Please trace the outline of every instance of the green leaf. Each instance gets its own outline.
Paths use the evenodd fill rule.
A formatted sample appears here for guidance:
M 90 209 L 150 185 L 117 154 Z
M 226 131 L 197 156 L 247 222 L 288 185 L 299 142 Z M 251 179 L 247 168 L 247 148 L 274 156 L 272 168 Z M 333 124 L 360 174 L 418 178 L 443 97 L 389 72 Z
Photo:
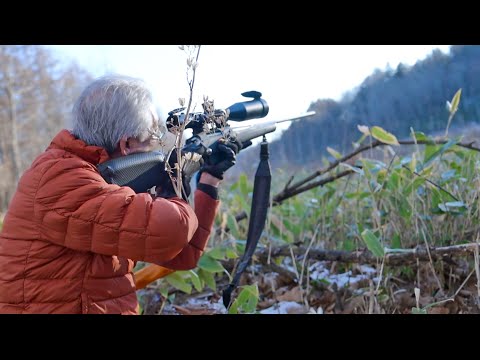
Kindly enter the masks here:
M 239 182 L 237 179 L 237 181 L 233 183 L 230 187 L 230 192 L 232 192 L 236 190 L 239 186 Z
M 433 142 L 433 139 L 430 138 L 422 132 L 414 132 L 414 138 L 418 141 L 424 141 Z
M 425 309 L 414 307 L 412 307 L 411 313 L 414 314 L 427 314 L 427 310 Z
M 259 293 L 257 285 L 256 283 L 252 285 L 243 286 L 243 287 L 239 295 L 232 304 L 229 309 L 229 314 L 248 313 L 255 313 L 258 302 Z
M 213 291 L 216 291 L 216 283 L 215 278 L 213 273 L 209 273 L 201 269 L 198 272 L 199 278 L 205 282 Z
M 236 252 L 239 253 L 244 253 L 246 245 L 246 240 L 237 239 L 235 240 Z
M 364 175 L 364 171 L 361 169 L 357 167 L 351 166 L 350 164 L 344 163 L 340 163 L 340 165 L 346 167 L 355 172 L 359 174 Z
M 386 131 L 382 128 L 378 126 L 373 126 L 370 131 L 372 136 L 376 139 L 384 143 L 394 145 L 399 145 L 397 138 L 392 134 Z
M 400 249 L 402 248 L 399 234 L 397 234 L 397 233 L 393 235 L 391 243 L 391 247 L 394 249 Z
M 293 205 L 294 209 L 297 216 L 301 216 L 305 213 L 306 209 L 304 201 L 301 201 L 300 198 L 296 197 L 292 199 L 291 198 Z
M 236 197 L 235 195 L 235 200 L 239 205 L 240 203 L 241 210 L 245 211 L 247 214 L 248 217 L 249 215 L 251 210 L 251 206 L 247 203 L 246 199 L 247 197 L 237 195 Z
M 399 171 L 397 170 L 392 172 L 391 172 L 386 185 L 389 190 L 394 191 L 398 190 L 398 189 L 400 185 L 400 178 Z
M 399 212 L 403 219 L 408 220 L 412 217 L 412 208 L 410 204 L 403 198 L 399 200 L 399 206 L 397 207 L 399 211 Z
M 249 192 L 250 192 L 248 184 L 248 179 L 246 174 L 244 173 L 242 173 L 239 177 L 239 185 L 241 193 L 242 194 L 244 198 L 248 197 Z
M 336 159 L 341 159 L 342 157 L 342 155 L 338 152 L 332 148 L 328 147 L 326 148 L 327 152 L 328 152 Z
M 225 259 L 225 249 L 220 247 L 216 247 L 206 253 L 206 254 L 214 259 L 221 260 Z
M 198 275 L 195 271 L 191 270 L 189 270 L 190 276 L 192 283 L 197 291 L 199 292 L 202 291 L 202 286 L 201 281 Z
M 424 150 L 424 157 L 423 162 L 425 162 L 433 156 L 441 147 L 442 146 L 438 145 L 433 144 L 431 145 L 427 145 Z M 417 168 L 417 169 L 418 170 L 420 167 Z
M 226 257 L 229 259 L 233 259 L 238 258 L 238 254 L 232 249 L 231 248 L 227 248 L 226 251 Z
M 383 169 L 387 169 L 388 167 L 386 164 L 378 160 L 368 159 L 360 159 L 358 162 L 362 165 L 364 170 L 367 169 L 373 174 L 377 173 Z
M 385 169 L 381 169 L 377 174 L 377 183 L 381 184 L 383 185 L 386 180 L 387 172 L 387 170 Z
M 355 244 L 353 240 L 351 239 L 345 239 L 343 242 L 342 246 L 344 251 L 354 251 L 355 249 Z
M 287 242 L 289 243 L 293 242 L 294 235 L 293 234 L 289 229 L 287 229 L 286 223 L 284 219 L 280 218 L 273 214 L 271 218 L 270 229 L 275 236 L 281 237 L 282 240 Z M 237 252 L 243 253 L 245 249 L 240 249 L 237 245 Z
M 390 298 L 387 294 L 380 294 L 377 299 L 377 300 L 379 303 L 383 303 L 387 302 Z
M 357 198 L 355 199 L 361 200 L 370 196 L 370 192 L 360 191 L 359 192 L 351 193 L 346 193 L 345 196 L 346 199 L 352 199 Z
M 438 157 L 455 145 L 456 145 L 457 141 L 455 140 L 449 140 L 448 142 L 444 144 L 440 147 L 433 147 L 427 146 L 425 150 L 425 156 L 423 164 L 420 165 L 420 169 L 416 171 L 419 172 L 426 168 Z
M 451 104 L 450 113 L 453 114 L 458 110 L 462 89 L 460 88 L 455 94 L 453 98 L 452 99 Z
M 352 146 L 355 148 L 358 148 L 363 142 L 367 137 L 367 135 L 363 134 L 362 135 L 357 142 L 352 142 Z
M 159 289 L 160 294 L 165 298 L 168 298 L 169 289 L 168 288 L 165 284 L 163 287 L 162 285 Z
M 358 233 L 359 233 L 361 234 L 364 230 L 364 228 L 363 224 L 359 223 L 357 225 Z
M 437 188 L 433 188 L 432 187 L 430 196 L 431 202 L 431 206 L 434 212 L 435 212 L 435 209 L 437 209 L 439 204 L 442 203 L 442 197 L 440 192 Z
M 208 254 L 203 254 L 198 263 L 198 266 L 202 269 L 208 272 L 213 273 L 222 272 L 225 270 L 223 266 L 216 260 L 209 256 Z
M 284 218 L 283 223 L 286 228 L 296 236 L 300 236 L 301 229 L 301 225 L 293 222 L 286 218 Z
M 361 234 L 362 238 L 366 244 L 368 249 L 371 251 L 374 256 L 379 257 L 383 257 L 384 255 L 384 249 L 381 244 L 379 240 L 375 235 L 370 229 L 365 229 Z
M 415 171 L 417 167 L 417 160 L 415 154 L 413 154 L 412 157 L 412 159 L 409 165 L 409 168 L 411 172 L 415 172 Z
M 182 291 L 188 294 L 190 294 L 192 289 L 192 286 L 186 282 L 179 272 L 175 272 L 165 277 L 165 279 L 169 284 Z
M 227 216 L 227 225 L 230 230 L 230 232 L 235 238 L 239 238 L 240 236 L 238 225 L 238 224 L 233 214 L 229 213 Z
M 416 191 L 419 187 L 425 183 L 426 179 L 422 177 L 415 177 L 413 181 L 408 184 L 404 189 L 403 192 L 405 196 L 409 196 L 412 192 L 412 191 Z

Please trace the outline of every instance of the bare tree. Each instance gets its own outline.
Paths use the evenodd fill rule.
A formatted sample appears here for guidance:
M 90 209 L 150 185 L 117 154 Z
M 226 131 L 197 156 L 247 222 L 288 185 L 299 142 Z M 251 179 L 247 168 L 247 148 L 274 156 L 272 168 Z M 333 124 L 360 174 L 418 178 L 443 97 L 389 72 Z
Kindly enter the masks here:
M 65 66 L 57 61 L 48 49 L 38 45 L 1 45 L 0 50 L 0 170 L 2 174 L 0 181 L 0 212 L 5 211 L 22 173 L 31 163 L 35 156 L 46 148 L 54 135 L 69 123 L 69 113 L 74 100 L 86 82 L 91 80 L 91 76 L 74 64 Z

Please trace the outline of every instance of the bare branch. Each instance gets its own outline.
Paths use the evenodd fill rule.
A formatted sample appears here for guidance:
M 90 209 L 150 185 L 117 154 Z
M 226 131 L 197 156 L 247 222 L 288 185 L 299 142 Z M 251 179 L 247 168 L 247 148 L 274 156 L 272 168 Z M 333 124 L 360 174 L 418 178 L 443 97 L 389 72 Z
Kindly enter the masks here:
M 176 137 L 175 146 L 177 157 L 177 164 L 175 169 L 173 169 L 176 173 L 176 177 L 172 176 L 172 170 L 168 164 L 168 160 L 170 157 L 173 150 L 168 154 L 166 163 L 167 171 L 169 175 L 176 193 L 178 197 L 182 197 L 183 188 L 182 179 L 183 159 L 181 153 L 183 134 L 189 121 L 189 116 L 193 99 L 193 92 L 198 61 L 201 45 L 198 45 L 196 54 L 195 63 L 193 63 L 189 53 L 187 60 L 187 82 L 189 86 L 189 99 L 185 115 L 185 120 L 178 128 L 175 132 Z M 192 78 L 190 81 L 188 77 L 189 69 L 192 73 Z M 180 50 L 184 50 L 183 45 Z M 189 49 L 188 45 L 186 49 Z
M 468 243 L 464 244 L 442 247 L 417 247 L 413 249 L 386 249 L 384 260 L 385 265 L 394 266 L 402 266 L 408 264 L 415 263 L 416 261 L 427 262 L 439 260 L 456 256 L 470 256 L 479 250 L 479 243 Z M 346 251 L 313 249 L 308 252 L 309 259 L 320 261 L 333 261 L 351 263 L 362 263 L 377 264 L 383 259 L 374 256 L 370 251 L 366 250 L 350 252 Z M 261 249 L 256 251 L 255 255 L 260 262 L 266 262 L 270 251 L 270 257 L 290 256 L 291 245 L 282 246 L 270 249 Z M 293 253 L 299 256 L 304 256 L 307 252 L 307 248 L 303 247 L 298 247 L 293 249 Z
M 285 200 L 301 193 L 312 189 L 316 187 L 325 185 L 327 183 L 332 182 L 338 179 L 354 173 L 354 170 L 347 170 L 330 177 L 313 182 L 303 186 L 294 187 L 294 186 L 285 190 L 278 194 L 273 197 L 273 207 L 278 205 Z
M 284 193 L 290 192 L 294 189 L 298 188 L 319 176 L 320 176 L 335 168 L 341 163 L 343 163 L 351 159 L 357 155 L 367 150 L 380 146 L 388 146 L 388 144 L 383 143 L 377 140 L 375 140 L 369 144 L 359 148 L 339 159 L 331 163 L 325 168 L 317 171 L 303 179 L 284 189 L 281 193 L 277 195 L 278 198 L 282 198 Z M 418 144 L 429 145 L 438 145 L 447 143 L 450 140 L 446 139 L 440 139 L 438 140 L 405 140 L 397 141 L 402 145 L 414 145 Z M 457 143 L 456 145 L 461 147 L 480 152 L 480 148 L 473 146 L 474 142 L 468 143 Z

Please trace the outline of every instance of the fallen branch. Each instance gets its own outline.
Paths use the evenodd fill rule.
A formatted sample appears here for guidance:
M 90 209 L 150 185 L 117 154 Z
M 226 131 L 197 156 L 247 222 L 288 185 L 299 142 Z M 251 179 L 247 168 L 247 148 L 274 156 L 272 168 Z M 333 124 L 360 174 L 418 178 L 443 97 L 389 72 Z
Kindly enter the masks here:
M 271 264 L 266 263 L 268 264 L 263 264 L 265 269 L 268 271 L 272 271 L 278 273 L 278 274 L 283 276 L 287 279 L 292 282 L 296 282 L 298 279 L 297 275 L 281 266 L 274 263 L 269 263 Z
M 479 244 L 473 243 L 463 244 L 444 247 L 431 247 L 428 249 L 420 246 L 413 249 L 386 249 L 385 260 L 385 265 L 394 266 L 400 266 L 414 263 L 418 261 L 430 262 L 429 251 L 432 260 L 434 261 L 455 256 L 465 256 L 474 254 L 475 250 L 479 248 Z M 373 264 L 377 264 L 383 259 L 374 256 L 370 251 L 366 250 L 350 252 L 344 251 L 331 250 L 309 249 L 308 258 L 319 261 L 331 261 L 352 263 Z M 290 245 L 270 249 L 270 257 L 286 256 L 290 256 Z M 267 249 L 259 249 L 255 254 L 256 258 L 263 263 L 267 262 L 268 253 Z M 293 249 L 294 254 L 301 257 L 306 253 L 307 249 L 304 247 L 298 247 Z

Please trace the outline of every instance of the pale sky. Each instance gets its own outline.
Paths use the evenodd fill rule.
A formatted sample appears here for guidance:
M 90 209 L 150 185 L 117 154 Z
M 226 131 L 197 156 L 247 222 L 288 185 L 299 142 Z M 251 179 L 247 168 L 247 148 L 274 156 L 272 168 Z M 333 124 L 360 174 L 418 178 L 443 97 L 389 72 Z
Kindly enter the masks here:
M 194 100 L 197 104 L 196 111 L 201 111 L 201 105 L 204 94 L 215 101 L 216 108 L 225 108 L 237 102 L 248 100 L 239 94 L 251 90 L 261 91 L 270 108 L 269 114 L 265 119 L 273 120 L 286 118 L 304 113 L 312 102 L 322 98 L 340 99 L 343 93 L 356 87 L 377 68 L 384 70 L 388 63 L 394 70 L 400 62 L 411 65 L 424 58 L 437 48 L 447 54 L 451 45 L 203 45 L 200 51 L 199 62 L 194 90 Z M 60 57 L 64 56 L 75 60 L 95 76 L 100 76 L 109 73 L 117 73 L 141 78 L 149 84 L 155 98 L 156 104 L 161 110 L 160 114 L 164 119 L 169 111 L 179 107 L 178 97 L 188 98 L 186 54 L 175 45 L 54 45 L 49 47 L 54 49 Z M 278 127 L 282 130 L 286 125 Z

